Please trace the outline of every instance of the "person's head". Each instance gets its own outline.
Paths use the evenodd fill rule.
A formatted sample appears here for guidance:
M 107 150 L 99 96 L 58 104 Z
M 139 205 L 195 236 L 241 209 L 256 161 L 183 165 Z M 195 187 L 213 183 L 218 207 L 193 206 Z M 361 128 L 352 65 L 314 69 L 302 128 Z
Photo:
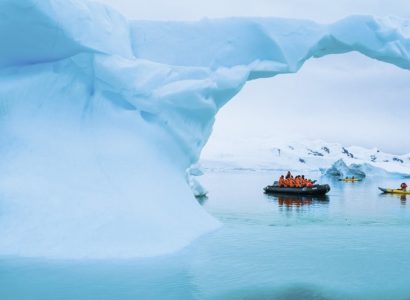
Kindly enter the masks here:
M 301 179 L 305 179 L 304 175 L 300 176 L 303 178 Z

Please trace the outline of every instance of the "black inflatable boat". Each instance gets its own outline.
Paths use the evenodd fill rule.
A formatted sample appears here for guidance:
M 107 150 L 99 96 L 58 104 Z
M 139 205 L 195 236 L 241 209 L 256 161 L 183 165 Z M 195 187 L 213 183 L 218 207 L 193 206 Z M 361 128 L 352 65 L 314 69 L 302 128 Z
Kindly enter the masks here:
M 270 185 L 264 188 L 264 192 L 268 194 L 282 194 L 303 195 L 313 195 L 317 196 L 320 195 L 324 195 L 330 191 L 330 187 L 327 183 L 323 185 L 314 185 L 310 187 L 297 188 L 281 187 L 278 185 Z

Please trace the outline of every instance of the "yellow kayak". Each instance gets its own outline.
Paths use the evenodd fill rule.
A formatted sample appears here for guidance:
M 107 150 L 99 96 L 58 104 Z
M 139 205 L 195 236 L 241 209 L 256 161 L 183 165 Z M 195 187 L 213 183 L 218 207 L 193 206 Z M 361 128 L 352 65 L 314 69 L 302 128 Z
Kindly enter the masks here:
M 353 178 L 349 178 L 345 179 L 347 178 L 341 178 L 343 179 L 339 179 L 339 181 L 350 182 L 358 182 L 363 180 L 358 178 L 351 179 Z
M 389 189 L 381 188 L 379 187 L 380 190 L 384 193 L 398 194 L 403 195 L 410 195 L 410 190 L 394 189 Z

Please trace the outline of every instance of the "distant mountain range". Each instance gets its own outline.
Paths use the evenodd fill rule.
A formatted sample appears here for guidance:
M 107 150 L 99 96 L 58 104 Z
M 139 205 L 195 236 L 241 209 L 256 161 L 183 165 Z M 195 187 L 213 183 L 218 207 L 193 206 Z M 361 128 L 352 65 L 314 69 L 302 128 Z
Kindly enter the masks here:
M 348 166 L 353 164 L 356 168 L 361 166 L 369 172 L 375 171 L 380 174 L 384 171 L 388 173 L 396 173 L 402 175 L 410 175 L 410 153 L 405 155 L 396 155 L 383 152 L 376 148 L 370 149 L 357 146 L 347 146 L 337 143 L 331 143 L 320 140 L 285 143 L 281 144 L 274 141 L 263 140 L 251 141 L 236 142 L 230 146 L 225 145 L 224 149 L 232 149 L 229 151 L 209 151 L 204 154 L 201 163 L 204 169 L 211 170 L 295 170 L 317 171 L 320 170 L 323 172 L 330 168 L 340 166 L 340 159 Z

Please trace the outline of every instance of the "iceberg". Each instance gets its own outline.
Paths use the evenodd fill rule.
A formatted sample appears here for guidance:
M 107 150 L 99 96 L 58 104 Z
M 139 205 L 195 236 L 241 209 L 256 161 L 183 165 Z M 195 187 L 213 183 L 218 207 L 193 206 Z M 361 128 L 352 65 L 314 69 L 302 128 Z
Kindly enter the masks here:
M 321 168 L 320 170 L 324 176 L 335 176 L 340 178 L 351 177 L 353 176 L 357 178 L 362 179 L 366 177 L 386 177 L 409 178 L 410 176 L 408 173 L 401 173 L 397 171 L 386 171 L 385 169 L 381 168 L 369 163 L 353 163 L 348 166 L 342 158 L 334 163 L 329 169 Z
M 345 163 L 343 159 L 340 159 L 333 164 L 331 168 L 327 169 L 321 169 L 322 173 L 326 176 L 335 176 L 341 178 L 349 177 L 353 177 L 361 179 L 367 176 L 365 172 L 361 170 L 362 165 L 358 164 L 352 164 L 349 166 Z
M 110 7 L 92 1 L 62 0 L 3 0 L 0 4 L 0 157 L 0 255 L 34 256 L 64 258 L 115 258 L 153 256 L 173 252 L 187 245 L 199 236 L 218 228 L 220 223 L 204 211 L 194 198 L 185 179 L 187 169 L 197 161 L 211 133 L 216 114 L 221 107 L 237 94 L 248 80 L 296 72 L 309 58 L 354 51 L 405 69 L 410 69 L 410 21 L 395 17 L 351 16 L 332 24 L 318 24 L 312 21 L 271 18 L 233 18 L 192 22 L 161 22 L 128 20 Z

